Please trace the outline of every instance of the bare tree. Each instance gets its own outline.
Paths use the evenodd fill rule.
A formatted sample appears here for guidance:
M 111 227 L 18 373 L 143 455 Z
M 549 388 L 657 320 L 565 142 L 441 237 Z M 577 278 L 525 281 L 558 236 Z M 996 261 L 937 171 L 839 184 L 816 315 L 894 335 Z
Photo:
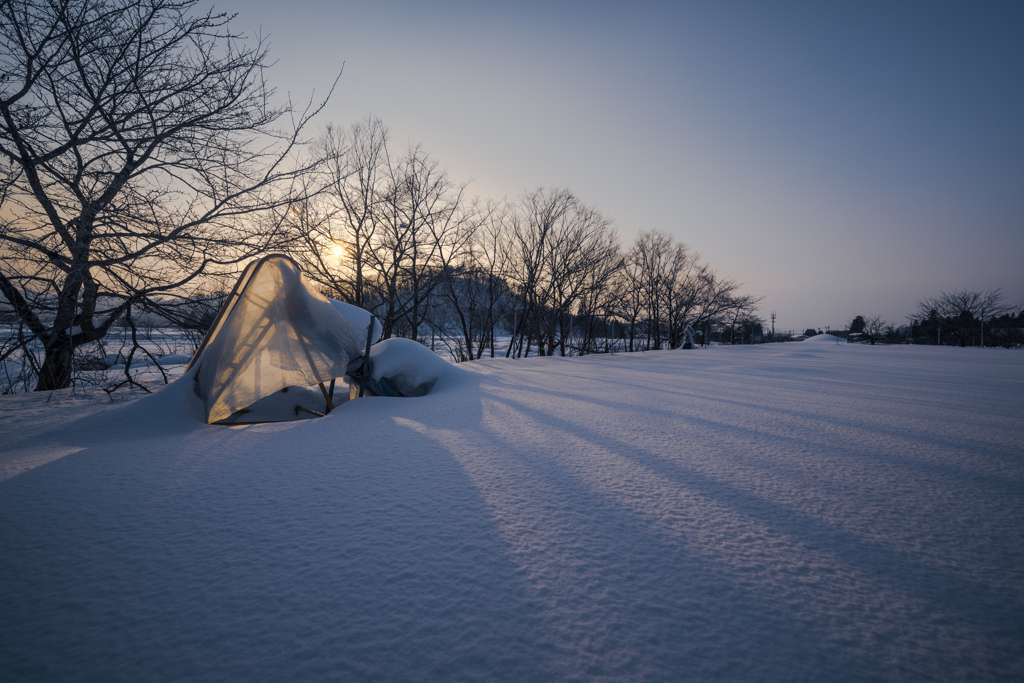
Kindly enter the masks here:
M 699 312 L 695 319 L 694 327 L 704 327 L 703 342 L 706 346 L 710 341 L 710 331 L 712 327 L 728 318 L 729 313 L 739 306 L 752 305 L 760 300 L 735 296 L 740 284 L 730 278 L 719 278 L 716 272 L 706 265 L 695 274 Z
M 386 129 L 376 119 L 368 119 L 343 137 L 329 130 L 323 144 L 335 161 L 331 190 L 302 205 L 292 205 L 290 221 L 301 235 L 296 240 L 304 266 L 321 287 L 348 301 L 372 308 L 384 322 L 386 336 L 401 334 L 419 338 L 423 329 L 440 334 L 456 360 L 478 359 L 487 348 L 495 352 L 495 327 L 503 319 L 512 331 L 506 356 L 528 355 L 534 345 L 540 355 L 593 353 L 608 334 L 629 330 L 628 350 L 635 350 L 638 328 L 644 326 L 646 348 L 680 347 L 687 326 L 705 321 L 750 319 L 758 299 L 736 296 L 737 282 L 718 276 L 684 245 L 663 232 L 642 232 L 628 255 L 621 254 L 610 220 L 565 189 L 537 189 L 512 204 L 488 205 L 464 201 L 464 187 L 450 182 L 445 172 L 416 145 L 399 158 L 388 151 Z
M 187 291 L 205 278 L 235 271 L 238 263 L 276 245 L 285 208 L 297 201 L 300 188 L 294 181 L 318 166 L 318 160 L 296 161 L 301 132 L 318 107 L 293 112 L 290 102 L 276 107 L 264 78 L 268 51 L 262 39 L 250 44 L 228 28 L 229 16 L 211 13 L 192 15 L 195 0 L 7 0 L 0 5 L 0 175 L 3 222 L 0 227 L 0 292 L 46 351 L 36 390 L 60 388 L 69 385 L 75 348 L 103 338 L 116 320 L 130 311 Z
M 738 324 L 745 330 L 753 330 L 763 322 L 754 313 L 761 298 L 737 294 L 740 285 L 734 280 L 720 277 L 684 244 L 659 231 L 640 232 L 618 272 L 616 283 L 618 301 L 614 311 L 629 329 L 629 339 L 625 346 L 630 352 L 639 348 L 660 349 L 665 343 L 671 350 L 682 346 L 687 326 L 703 329 L 703 343 L 708 343 L 712 326 L 734 330 Z M 645 339 L 639 346 L 635 338 L 638 326 L 642 328 Z
M 699 264 L 699 255 L 690 252 L 686 244 L 678 243 L 673 246 L 670 268 L 670 276 L 666 293 L 667 297 L 666 311 L 667 315 L 667 327 L 669 348 L 674 349 L 681 347 L 684 343 L 686 327 L 697 324 L 702 286 L 701 274 L 705 268 Z
M 619 281 L 618 276 L 625 264 L 625 257 L 621 252 L 614 234 L 606 234 L 604 240 L 595 244 L 588 260 L 574 318 L 574 327 L 570 327 L 570 332 L 575 331 L 576 351 L 580 356 L 597 351 L 598 335 L 607 337 L 608 329 L 607 321 L 614 311 L 619 294 L 618 285 Z
M 1024 322 L 1024 298 L 1012 305 L 1007 307 L 1006 311 L 1008 327 L 1008 331 L 1006 343 L 1006 348 L 1013 348 L 1015 341 L 1015 334 L 1020 322 Z
M 874 345 L 878 341 L 884 339 L 892 329 L 892 325 L 881 316 L 870 316 L 862 319 L 863 324 L 861 333 L 869 340 L 870 345 Z
M 334 297 L 360 307 L 367 307 L 374 298 L 373 250 L 381 217 L 379 212 L 383 199 L 388 161 L 388 130 L 378 118 L 370 116 L 342 132 L 329 125 L 318 142 L 321 156 L 328 160 L 329 184 L 326 191 L 303 205 L 293 224 L 295 236 L 291 251 L 309 278 Z
M 446 271 L 471 245 L 474 233 L 480 222 L 478 206 L 465 200 L 466 186 L 454 183 L 443 168 L 418 146 L 412 146 L 402 158 L 389 162 L 387 183 L 379 200 L 378 237 L 374 242 L 370 257 L 377 280 L 380 316 L 383 320 L 385 337 L 392 335 L 396 324 L 402 323 L 411 338 L 419 339 L 421 327 L 429 318 L 429 304 Z
M 626 272 L 632 291 L 627 294 L 631 316 L 635 320 L 642 320 L 646 334 L 646 348 L 660 349 L 664 343 L 673 349 L 682 345 L 686 327 L 696 322 L 702 303 L 702 294 L 707 292 L 706 266 L 699 265 L 699 256 L 693 254 L 685 244 L 674 240 L 670 235 L 656 230 L 639 234 L 627 257 Z
M 643 307 L 647 341 L 646 348 L 660 350 L 663 337 L 667 337 L 666 314 L 670 306 L 675 254 L 671 235 L 656 231 L 640 232 L 632 250 L 632 259 L 636 264 L 641 303 Z
M 980 324 L 983 345 L 984 323 L 985 318 L 999 315 L 1004 311 L 1001 289 L 985 291 L 956 290 L 951 292 L 943 292 L 937 297 L 921 300 L 917 306 L 917 314 L 923 321 L 935 317 L 943 329 L 952 332 L 957 339 L 959 346 L 964 347 Z
M 763 321 L 756 315 L 756 308 L 761 299 L 749 295 L 729 297 L 729 307 L 723 311 L 722 318 L 728 328 L 730 344 L 749 343 L 749 339 L 755 327 L 760 326 Z M 737 342 L 736 329 L 740 329 L 739 342 Z
M 628 328 L 628 339 L 625 344 L 625 351 L 632 352 L 636 350 L 636 340 L 637 326 L 643 314 L 644 308 L 642 259 L 635 244 L 623 259 L 623 265 L 617 276 L 613 287 L 619 294 L 617 304 L 614 309 L 615 313 Z
M 525 195 L 519 203 L 519 209 L 509 222 L 513 279 L 521 296 L 515 346 L 528 354 L 531 343 L 536 342 L 538 355 L 552 355 L 557 348 L 563 356 L 567 353 L 566 342 L 579 304 L 589 290 L 609 286 L 620 261 L 617 238 L 608 219 L 594 208 L 585 205 L 568 190 L 541 188 Z M 506 355 L 512 355 L 511 344 Z
M 508 206 L 490 204 L 476 211 L 477 219 L 472 222 L 472 243 L 465 249 L 454 253 L 453 258 L 447 260 L 444 270 L 444 285 L 439 289 L 444 307 L 451 312 L 451 317 L 461 336 L 461 341 L 456 345 L 455 356 L 460 360 L 479 359 L 488 347 L 492 358 L 495 354 L 495 327 L 511 303 L 512 295 L 506 282 L 508 275 L 508 246 L 505 229 L 509 214 Z M 432 314 L 429 322 L 434 324 L 437 318 Z
M 546 254 L 549 241 L 566 214 L 572 210 L 577 200 L 568 190 L 547 190 L 540 188 L 522 197 L 517 211 L 510 217 L 509 224 L 510 255 L 512 260 L 511 274 L 520 297 L 517 323 L 513 332 L 513 341 L 505 355 L 510 355 L 515 345 L 517 355 L 527 356 L 533 340 L 541 337 L 538 314 L 547 304 L 547 298 L 550 293 Z M 538 351 L 543 354 L 543 345 L 538 345 Z
M 602 289 L 606 288 L 613 273 L 618 266 L 618 242 L 609 220 L 593 208 L 577 204 L 556 227 L 554 238 L 549 240 L 546 261 L 549 306 L 542 316 L 543 335 L 540 341 L 546 341 L 548 355 L 552 355 L 557 347 L 561 356 L 567 355 L 566 342 L 573 324 L 574 314 L 579 313 L 579 306 L 593 296 L 599 300 Z

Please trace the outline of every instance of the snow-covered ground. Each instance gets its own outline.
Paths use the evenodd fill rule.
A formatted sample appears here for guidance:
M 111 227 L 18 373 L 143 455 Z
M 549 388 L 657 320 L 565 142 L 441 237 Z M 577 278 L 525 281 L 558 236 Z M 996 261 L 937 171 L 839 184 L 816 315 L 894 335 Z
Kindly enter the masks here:
M 452 367 L 426 398 L 366 398 L 345 403 L 327 418 L 240 427 L 201 424 L 187 378 L 140 400 L 108 403 L 105 394 L 2 397 L 0 407 L 0 680 L 207 681 L 1003 681 L 1024 679 L 1024 353 L 991 349 L 836 345 L 815 338 L 803 343 L 561 359 L 492 360 Z

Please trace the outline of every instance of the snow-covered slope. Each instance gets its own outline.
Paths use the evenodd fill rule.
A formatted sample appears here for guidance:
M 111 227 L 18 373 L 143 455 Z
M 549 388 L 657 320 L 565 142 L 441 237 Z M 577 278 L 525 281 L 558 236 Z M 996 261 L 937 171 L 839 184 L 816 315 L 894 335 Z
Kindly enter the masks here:
M 495 360 L 450 368 L 426 398 L 351 400 L 324 419 L 241 427 L 204 426 L 184 380 L 134 403 L 109 407 L 57 397 L 46 407 L 35 397 L 0 398 L 0 442 L 4 461 L 20 463 L 0 485 L 0 680 L 209 681 L 702 681 L 1014 680 L 1024 673 L 1024 354 L 1007 351 L 818 343 L 561 359 Z

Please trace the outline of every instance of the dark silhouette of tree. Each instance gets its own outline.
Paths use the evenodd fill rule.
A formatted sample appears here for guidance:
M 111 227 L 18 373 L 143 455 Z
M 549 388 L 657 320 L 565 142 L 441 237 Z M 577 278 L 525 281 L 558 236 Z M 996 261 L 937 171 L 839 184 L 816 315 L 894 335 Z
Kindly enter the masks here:
M 919 301 L 917 307 L 917 314 L 922 320 L 937 319 L 941 330 L 947 330 L 953 334 L 961 347 L 965 347 L 975 332 L 980 330 L 983 344 L 984 322 L 986 318 L 1000 315 L 1004 310 L 1001 291 L 997 289 L 986 291 L 957 290 L 950 292 L 942 292 L 939 296 Z
M 885 320 L 882 316 L 873 316 L 862 320 L 864 324 L 861 331 L 864 337 L 868 339 L 871 345 L 887 337 L 892 332 L 892 325 Z
M 291 224 L 294 240 L 290 250 L 309 278 L 332 297 L 360 307 L 369 307 L 375 296 L 374 287 L 377 281 L 372 268 L 374 241 L 377 236 L 388 161 L 388 130 L 378 118 L 368 117 L 363 121 L 341 130 L 329 125 L 318 142 L 321 155 L 328 160 L 328 185 L 325 191 L 304 203 L 301 214 L 293 213 Z

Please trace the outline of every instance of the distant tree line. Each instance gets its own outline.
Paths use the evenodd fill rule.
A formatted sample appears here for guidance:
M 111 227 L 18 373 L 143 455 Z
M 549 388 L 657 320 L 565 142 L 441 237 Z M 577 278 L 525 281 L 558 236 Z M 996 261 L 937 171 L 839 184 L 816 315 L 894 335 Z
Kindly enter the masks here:
M 447 345 L 458 361 L 496 354 L 499 334 L 508 338 L 501 351 L 507 356 L 588 354 L 618 348 L 627 351 L 679 348 L 688 326 L 699 332 L 698 339 L 706 342 L 712 330 L 728 330 L 726 338 L 753 341 L 762 321 L 755 315 L 758 298 L 740 294 L 737 281 L 720 276 L 685 245 L 659 231 L 641 232 L 629 249 L 622 249 L 610 219 L 565 188 L 539 188 L 510 201 L 486 202 L 467 198 L 466 185 L 453 182 L 444 170 L 417 145 L 396 152 L 390 144 L 388 130 L 380 120 L 371 117 L 344 130 L 329 128 L 319 143 L 325 157 L 332 159 L 326 188 L 293 207 L 286 221 L 291 253 L 324 294 L 370 309 L 382 320 L 385 336 L 399 335 L 424 340 L 433 335 Z
M 1024 342 L 1024 301 L 1011 306 L 1005 302 L 1001 290 L 973 291 L 965 289 L 942 293 L 938 296 L 921 300 L 914 315 L 910 317 L 911 337 L 917 343 L 930 343 L 933 336 L 936 344 L 952 343 L 961 347 L 970 346 L 1004 346 L 1008 348 Z M 944 333 L 947 340 L 941 340 Z
M 907 343 L 931 345 L 1004 347 L 1011 348 L 1024 345 L 1024 301 L 1013 304 L 1006 303 L 1001 289 L 981 291 L 963 289 L 946 292 L 919 301 L 915 313 L 907 318 L 905 324 L 899 325 L 880 316 L 855 316 L 844 330 L 828 330 L 832 334 L 854 341 L 893 343 Z M 805 333 L 808 337 L 820 333 L 809 328 Z

